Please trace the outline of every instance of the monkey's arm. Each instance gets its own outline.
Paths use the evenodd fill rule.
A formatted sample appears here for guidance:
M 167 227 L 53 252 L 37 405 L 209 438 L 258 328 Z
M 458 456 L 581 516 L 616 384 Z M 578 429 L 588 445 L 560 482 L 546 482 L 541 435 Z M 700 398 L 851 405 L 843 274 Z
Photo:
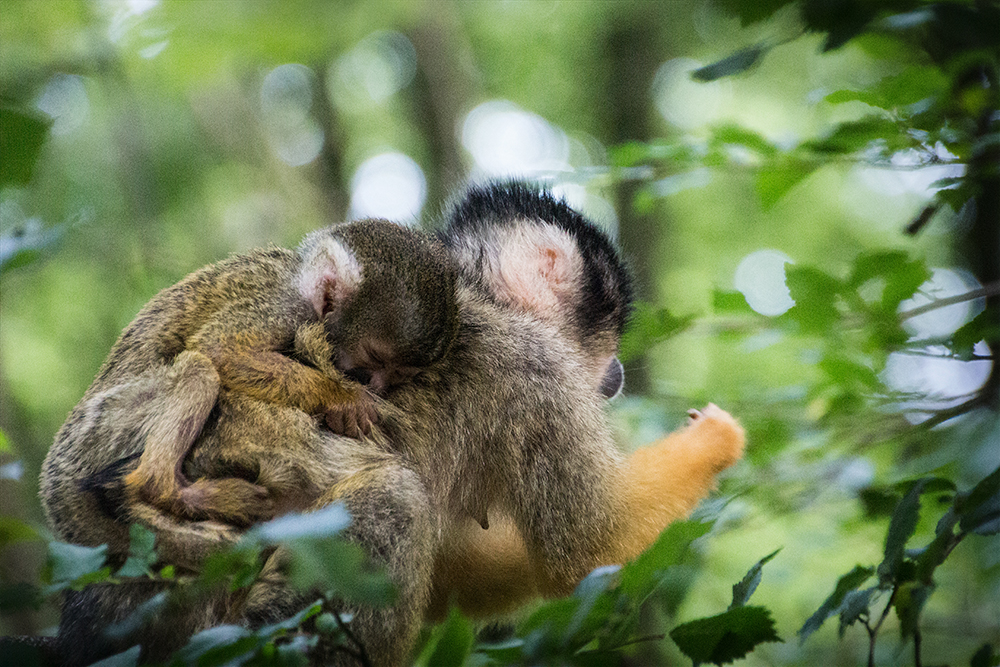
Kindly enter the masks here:
M 634 558 L 651 545 L 671 522 L 685 518 L 714 487 L 716 475 L 740 459 L 744 445 L 744 429 L 727 413 L 712 404 L 701 411 L 692 411 L 690 424 L 647 447 L 639 449 L 623 463 L 615 507 L 615 528 L 594 560 L 583 564 L 585 571 L 597 566 L 623 563 Z M 491 517 L 490 530 L 483 530 L 471 518 L 455 533 L 456 537 L 438 557 L 435 568 L 433 601 L 428 614 L 433 618 L 444 613 L 449 602 L 456 603 L 465 612 L 474 616 L 488 616 L 505 613 L 537 595 L 554 595 L 568 592 L 566 582 L 561 582 L 528 551 L 521 533 L 512 526 L 507 516 Z
M 714 487 L 716 475 L 737 462 L 742 457 L 745 439 L 743 430 L 733 417 L 713 404 L 709 404 L 703 411 L 691 411 L 691 421 L 686 427 L 670 434 L 655 444 L 637 450 L 626 461 L 623 493 L 624 513 L 606 559 L 607 563 L 620 563 L 630 560 L 646 549 L 671 522 L 687 517 Z
M 263 331 L 260 324 L 247 322 L 246 326 L 235 333 L 216 331 L 209 327 L 196 338 L 194 345 L 214 363 L 223 387 L 262 401 L 297 408 L 309 414 L 324 414 L 328 425 L 336 433 L 354 437 L 369 433 L 371 425 L 378 419 L 373 399 L 364 388 L 347 380 L 335 370 L 329 360 L 332 355 L 321 323 L 302 324 L 294 333 L 295 350 L 317 367 L 309 366 L 277 351 L 284 343 L 274 337 L 274 331 Z

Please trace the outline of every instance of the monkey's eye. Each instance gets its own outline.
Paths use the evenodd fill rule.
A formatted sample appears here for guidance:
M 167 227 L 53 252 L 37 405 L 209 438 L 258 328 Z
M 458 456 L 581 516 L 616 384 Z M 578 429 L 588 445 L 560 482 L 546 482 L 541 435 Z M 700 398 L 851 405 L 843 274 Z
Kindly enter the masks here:
M 372 373 L 369 369 L 362 367 L 357 367 L 344 371 L 345 376 L 354 381 L 366 386 L 369 385 L 372 379 Z

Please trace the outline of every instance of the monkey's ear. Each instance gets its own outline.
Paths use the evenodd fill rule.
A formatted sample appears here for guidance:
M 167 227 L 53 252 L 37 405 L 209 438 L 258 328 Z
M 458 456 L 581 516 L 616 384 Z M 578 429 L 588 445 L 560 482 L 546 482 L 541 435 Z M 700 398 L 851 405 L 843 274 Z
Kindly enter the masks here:
M 606 369 L 599 388 L 601 392 L 606 398 L 611 399 L 616 397 L 622 392 L 624 385 L 624 369 L 622 364 L 617 357 L 612 357 Z
M 582 270 L 582 259 L 577 244 L 570 234 L 554 225 L 525 221 L 502 231 L 499 241 L 499 250 L 493 274 L 489 277 L 495 294 L 503 300 L 545 319 L 564 319 L 564 309 L 572 307 L 571 302 L 577 298 Z
M 323 319 L 330 313 L 339 310 L 357 290 L 363 280 L 363 270 L 360 261 L 342 239 L 333 235 L 333 227 L 314 232 L 307 236 L 300 246 L 301 266 L 298 281 L 298 288 L 302 297 L 312 305 L 319 318 Z

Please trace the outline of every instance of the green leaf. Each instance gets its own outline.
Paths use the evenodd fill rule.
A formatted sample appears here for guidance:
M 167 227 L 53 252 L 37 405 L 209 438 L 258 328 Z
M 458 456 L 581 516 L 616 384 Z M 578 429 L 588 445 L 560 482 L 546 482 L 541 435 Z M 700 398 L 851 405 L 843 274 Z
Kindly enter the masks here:
M 886 539 L 885 550 L 885 558 L 878 568 L 880 582 L 884 585 L 889 585 L 897 581 L 899 577 L 899 571 L 904 559 L 906 543 L 915 531 L 919 517 L 920 503 L 920 496 L 927 490 L 933 490 L 935 478 L 923 478 L 913 484 L 897 505 L 892 515 Z
M 837 91 L 827 96 L 826 100 L 833 103 L 858 100 L 873 106 L 888 110 L 910 105 L 927 98 L 940 96 L 947 93 L 949 84 L 947 77 L 939 68 L 930 66 L 910 66 L 898 75 L 886 77 L 863 91 Z
M 824 334 L 831 330 L 838 321 L 837 297 L 843 286 L 839 280 L 811 266 L 798 264 L 786 266 L 786 282 L 791 298 L 795 301 L 795 305 L 784 316 L 798 322 L 805 333 Z
M 864 590 L 852 590 L 847 593 L 838 609 L 839 615 L 839 625 L 838 632 L 840 637 L 843 639 L 846 629 L 858 621 L 864 615 L 869 615 L 871 602 L 873 598 L 878 591 L 878 587 L 872 587 Z
M 986 643 L 977 650 L 970 661 L 970 667 L 995 667 L 1000 664 L 1000 656 L 995 656 L 992 644 Z
M 954 533 L 954 526 L 958 520 L 957 513 L 951 507 L 937 524 L 935 538 L 920 552 L 915 561 L 916 571 L 915 576 L 918 581 L 928 584 L 932 583 L 934 570 L 943 563 L 947 555 L 957 542 L 957 537 Z
M 678 317 L 673 315 L 665 308 L 655 308 L 648 303 L 638 302 L 636 306 L 628 327 L 622 339 L 619 357 L 624 361 L 632 360 L 640 356 L 652 346 L 669 338 L 686 329 L 693 320 L 693 316 Z
M 690 545 L 694 540 L 707 534 L 713 526 L 713 522 L 689 521 L 673 522 L 662 534 L 654 544 L 634 560 L 623 567 L 620 572 L 620 590 L 637 603 L 641 603 L 660 585 L 667 569 L 681 562 Z
M 768 162 L 758 170 L 755 181 L 755 188 L 762 206 L 766 210 L 771 209 L 785 194 L 819 167 L 819 162 L 803 160 L 792 157 L 783 156 Z
M 717 289 L 713 291 L 712 300 L 712 306 L 713 312 L 720 313 L 732 314 L 755 315 L 756 313 L 748 304 L 744 295 L 738 291 L 723 291 Z
M 1000 340 L 1000 307 L 991 305 L 953 333 L 950 343 L 953 352 L 963 359 L 970 359 L 974 354 L 974 346 L 982 340 Z
M 870 392 L 878 391 L 882 385 L 875 371 L 859 363 L 835 354 L 828 354 L 821 359 L 818 366 L 833 383 L 849 391 Z
M 759 0 L 751 2 L 744 0 L 719 0 L 717 4 L 739 17 L 741 25 L 745 26 L 768 18 L 781 8 L 793 2 L 793 0 Z
M 967 532 L 973 532 L 983 535 L 994 535 L 1000 532 L 1000 467 L 978 483 L 960 502 L 960 530 Z
M 775 631 L 774 622 L 766 608 L 755 606 L 743 606 L 734 608 L 716 616 L 695 620 L 678 626 L 669 633 L 671 637 L 685 655 L 692 659 L 696 665 L 708 662 L 719 665 L 729 663 L 746 655 L 761 643 L 782 641 Z
M 139 664 L 139 660 L 141 652 L 141 646 L 136 645 L 121 653 L 109 657 L 91 664 L 90 667 L 135 667 Z
M 372 567 L 366 554 L 358 544 L 335 538 L 294 540 L 285 544 L 289 554 L 288 576 L 293 585 L 302 590 L 320 589 L 333 591 L 337 595 L 353 602 L 359 602 L 375 606 L 383 606 L 391 603 L 395 597 L 394 588 L 385 573 Z
M 12 517 L 6 516 L 0 516 L 0 549 L 15 543 L 39 539 L 39 536 L 35 530 L 25 523 Z
M 182 664 L 213 665 L 223 665 L 240 657 L 252 655 L 261 642 L 250 630 L 236 625 L 223 625 L 207 629 L 192 636 L 186 645 L 174 654 L 173 660 Z
M 350 525 L 350 514 L 342 503 L 334 503 L 323 508 L 313 512 L 287 514 L 259 525 L 249 531 L 240 542 L 251 543 L 275 544 L 295 539 L 308 538 L 322 538 L 337 535 Z
M 105 567 L 108 548 L 106 544 L 95 547 L 88 547 L 55 541 L 49 543 L 48 563 L 51 569 L 51 579 L 55 591 L 71 586 L 77 587 L 85 583 L 90 583 L 110 575 L 110 568 Z
M 883 310 L 895 312 L 901 302 L 913 296 L 919 287 L 930 278 L 931 274 L 922 260 L 910 260 L 904 251 L 879 251 L 860 254 L 854 262 L 848 284 L 856 290 L 877 278 L 885 282 L 882 286 L 880 302 Z
M 755 65 L 758 61 L 771 47 L 767 42 L 761 42 L 735 52 L 723 59 L 694 71 L 691 75 L 695 81 L 707 82 L 746 71 Z
M 857 589 L 875 573 L 875 568 L 856 565 L 850 572 L 840 577 L 832 594 L 827 598 L 816 612 L 809 618 L 798 632 L 800 643 L 805 641 L 811 634 L 820 628 L 827 618 L 838 613 L 846 596 Z
M 764 156 L 770 157 L 776 155 L 778 150 L 773 144 L 760 134 L 752 130 L 733 124 L 725 124 L 712 129 L 712 144 L 733 144 L 743 146 Z
M 42 256 L 42 251 L 51 246 L 60 240 L 65 230 L 65 224 L 45 228 L 38 219 L 28 219 L 24 224 L 5 231 L 0 235 L 0 270 L 5 271 L 27 265 L 35 261 Z
M 35 114 L 0 105 L 0 153 L 3 157 L 0 161 L 0 188 L 10 185 L 25 185 L 30 181 L 47 134 L 50 122 Z
M 435 629 L 433 635 L 436 639 L 433 650 L 424 664 L 435 667 L 461 667 L 469 656 L 475 639 L 475 634 L 471 624 L 457 609 L 452 609 L 446 621 Z
M 851 154 L 866 148 L 871 142 L 881 139 L 886 141 L 891 146 L 899 145 L 898 136 L 902 130 L 892 121 L 881 116 L 869 116 L 859 120 L 841 123 L 826 138 L 804 142 L 803 147 L 816 152 L 836 154 Z
M 919 626 L 919 617 L 927 601 L 935 588 L 932 584 L 926 584 L 918 582 L 908 582 L 899 586 L 894 597 L 893 605 L 900 622 L 900 628 L 901 636 L 905 639 L 912 636 Z
M 322 612 L 323 604 L 323 600 L 317 600 L 289 618 L 262 627 L 255 633 L 260 637 L 268 639 L 283 635 L 298 628 L 306 621 Z
M 152 574 L 151 566 L 159 559 L 155 549 L 156 534 L 139 524 L 131 524 L 130 529 L 130 545 L 128 558 L 116 574 L 123 577 L 138 577 Z
M 0 583 L 0 614 L 10 614 L 31 609 L 39 609 L 44 601 L 44 597 L 40 588 L 33 584 L 26 582 Z
M 757 588 L 761 580 L 763 566 L 777 555 L 782 550 L 779 548 L 770 554 L 764 557 L 755 564 L 747 573 L 741 581 L 733 586 L 733 600 L 729 608 L 744 606 Z

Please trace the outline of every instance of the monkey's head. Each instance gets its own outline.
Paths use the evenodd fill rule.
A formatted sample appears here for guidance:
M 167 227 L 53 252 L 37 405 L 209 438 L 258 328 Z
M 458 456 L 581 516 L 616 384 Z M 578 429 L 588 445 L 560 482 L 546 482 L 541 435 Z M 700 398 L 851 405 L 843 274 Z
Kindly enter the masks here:
M 472 187 L 453 208 L 442 238 L 459 264 L 463 275 L 496 302 L 536 317 L 555 326 L 580 348 L 594 383 L 606 396 L 616 395 L 623 383 L 622 367 L 615 355 L 632 307 L 632 285 L 627 269 L 610 239 L 586 218 L 546 191 L 518 181 Z
M 375 393 L 383 395 L 444 358 L 455 339 L 459 322 L 455 291 L 456 270 L 444 246 L 426 234 L 381 220 L 365 220 L 318 230 L 306 237 L 299 249 L 302 265 L 299 283 L 300 294 L 311 304 L 326 327 L 334 352 L 334 364 L 349 377 L 367 386 Z

